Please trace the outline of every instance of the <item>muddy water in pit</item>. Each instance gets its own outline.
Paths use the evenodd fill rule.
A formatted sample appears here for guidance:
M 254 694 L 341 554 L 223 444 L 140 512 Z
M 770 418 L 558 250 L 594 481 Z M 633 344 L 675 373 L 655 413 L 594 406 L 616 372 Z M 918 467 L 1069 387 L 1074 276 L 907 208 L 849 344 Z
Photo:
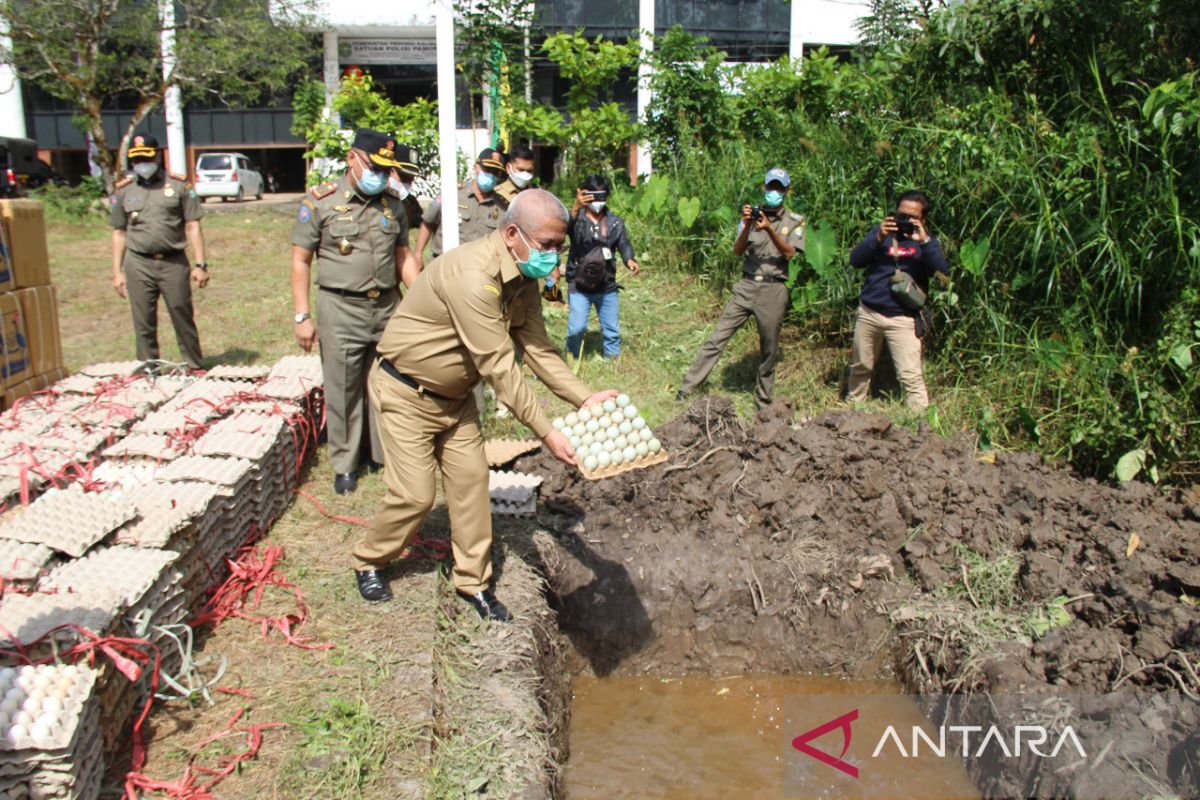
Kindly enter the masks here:
M 850 681 L 812 676 L 752 675 L 721 678 L 702 676 L 667 678 L 648 676 L 595 679 L 581 676 L 574 683 L 570 727 L 570 758 L 563 777 L 567 800 L 658 799 L 797 798 L 846 797 L 833 787 L 831 768 L 791 749 L 791 739 L 845 711 L 837 697 L 869 695 L 887 707 L 888 722 L 905 731 L 925 718 L 895 684 L 883 681 Z M 886 754 L 861 771 L 855 787 L 863 798 L 977 798 L 981 797 L 959 763 L 951 759 L 904 758 Z M 829 714 L 817 720 L 788 720 L 789 696 L 830 696 Z M 885 731 L 858 725 L 853 730 L 856 752 L 863 742 L 871 749 Z M 821 750 L 838 755 L 841 735 L 836 729 L 814 743 Z

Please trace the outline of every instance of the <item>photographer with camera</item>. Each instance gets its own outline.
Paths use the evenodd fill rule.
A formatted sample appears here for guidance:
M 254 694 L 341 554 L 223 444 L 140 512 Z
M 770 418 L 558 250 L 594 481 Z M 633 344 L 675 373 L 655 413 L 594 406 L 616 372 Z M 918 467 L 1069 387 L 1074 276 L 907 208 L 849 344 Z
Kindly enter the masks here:
M 929 234 L 925 224 L 933 204 L 923 192 L 909 189 L 899 196 L 896 209 L 875 226 L 850 254 L 850 265 L 865 270 L 865 280 L 857 313 L 846 399 L 855 404 L 865 401 L 876 362 L 886 341 L 909 409 L 922 412 L 929 404 L 922 368 L 922 339 L 928 327 L 928 316 L 924 310 L 930 277 L 937 273 L 945 282 L 948 265 L 937 239 Z
M 675 399 L 682 402 L 706 380 L 730 338 L 753 315 L 757 322 L 762 360 L 759 367 L 755 395 L 756 407 L 760 410 L 771 402 L 782 324 L 789 305 L 788 262 L 797 251 L 804 249 L 805 218 L 783 208 L 783 202 L 790 189 L 790 175 L 784 170 L 775 166 L 766 173 L 763 186 L 764 206 L 742 205 L 742 216 L 733 248 L 735 256 L 743 256 L 743 277 L 735 286 L 712 335 L 703 345 L 685 377 Z

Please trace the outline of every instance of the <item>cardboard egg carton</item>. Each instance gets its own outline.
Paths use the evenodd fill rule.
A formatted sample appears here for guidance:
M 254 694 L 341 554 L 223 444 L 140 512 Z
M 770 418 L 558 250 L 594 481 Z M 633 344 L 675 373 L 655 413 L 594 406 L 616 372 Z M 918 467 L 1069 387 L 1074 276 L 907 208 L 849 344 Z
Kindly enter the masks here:
M 65 562 L 51 571 L 38 582 L 38 591 L 63 593 L 82 596 L 98 596 L 114 593 L 120 601 L 119 611 L 123 611 L 140 600 L 145 593 L 153 586 L 164 569 L 180 556 L 177 552 L 159 549 L 115 545 L 95 548 L 84 557 Z
M 58 450 L 78 461 L 86 461 L 98 450 L 111 444 L 123 434 L 118 429 L 103 427 L 88 429 L 64 425 L 48 429 L 39 436 L 36 443 L 40 450 Z
M 96 676 L 95 671 L 86 665 L 78 665 L 63 667 L 45 665 L 31 670 L 17 670 L 17 674 L 26 679 L 41 680 L 53 684 L 54 696 L 61 708 L 53 713 L 57 718 L 50 735 L 35 737 L 14 732 L 12 723 L 0 727 L 0 751 L 10 754 L 15 751 L 28 750 L 46 751 L 65 750 L 74 740 L 77 727 L 92 693 Z
M 155 433 L 131 433 L 101 451 L 101 455 L 107 459 L 145 458 L 160 462 L 169 462 L 182 455 L 176 444 L 178 440 L 172 438 L 165 434 Z
M 273 378 L 281 376 L 303 378 L 318 388 L 323 386 L 323 375 L 320 355 L 292 355 L 282 357 L 271 368 L 268 377 Z
M 630 471 L 648 468 L 665 462 L 669 460 L 666 450 L 662 449 L 658 453 L 650 454 L 634 461 L 624 462 L 617 466 L 599 467 L 593 470 L 588 470 L 583 466 L 581 456 L 576 458 L 578 468 L 581 474 L 589 480 L 597 480 L 611 477 Z
M 491 470 L 489 474 L 489 491 L 492 514 L 528 516 L 536 513 L 537 490 L 543 479 L 539 476 L 522 473 Z
M 272 368 L 266 365 L 218 365 L 209 370 L 205 375 L 205 379 L 224 380 L 257 381 L 267 378 Z
M 23 476 L 28 478 L 32 487 L 35 482 L 37 486 L 41 486 L 43 482 L 58 475 L 66 466 L 75 460 L 68 454 L 55 450 L 40 450 L 36 448 L 19 448 L 11 451 L 0 458 L 0 477 L 19 478 Z
M 106 378 L 119 377 L 129 377 L 144 372 L 148 366 L 147 362 L 135 361 L 123 361 L 121 362 L 103 362 L 86 366 L 79 370 L 79 374 L 96 377 Z
M 47 636 L 39 645 L 38 655 L 52 655 L 55 650 L 71 646 L 79 641 L 79 634 L 70 628 L 55 629 L 72 624 L 96 632 L 105 631 L 113 621 L 121 601 L 119 592 L 102 589 L 89 595 L 53 593 L 7 594 L 0 600 L 0 642 L 10 647 L 19 643 L 26 645 Z M 55 630 L 51 638 L 46 635 Z
M 489 440 L 484 442 L 485 457 L 490 467 L 498 467 L 509 463 L 521 456 L 537 451 L 542 446 L 539 440 Z
M 125 396 L 106 395 L 91 400 L 63 414 L 58 424 L 87 428 L 104 428 L 127 429 L 148 414 L 154 406 L 144 398 Z
M 0 414 L 0 425 L 6 429 L 19 429 L 34 435 L 60 423 L 71 411 L 86 405 L 90 402 L 89 398 L 72 395 L 62 395 L 54 393 L 38 393 L 21 399 L 19 404 Z
M 53 387 L 55 391 L 71 394 L 96 395 L 103 391 L 111 382 L 111 377 L 91 375 L 79 372 L 62 379 L 55 383 Z
M 51 489 L 28 506 L 14 511 L 0 519 L 0 538 L 43 544 L 57 551 L 78 558 L 97 542 L 137 515 L 137 508 L 120 492 L 85 492 L 76 485 L 65 489 Z
M 154 460 L 130 458 L 122 461 L 105 461 L 96 466 L 92 473 L 92 480 L 108 489 L 119 489 L 127 492 L 156 482 L 159 470 L 163 467 L 162 463 Z
M 163 481 L 201 481 L 234 488 L 240 487 L 248 480 L 250 471 L 255 464 L 246 459 L 205 457 L 197 455 L 185 455 L 169 464 L 163 466 L 156 477 Z
M 199 517 L 207 513 L 217 493 L 217 487 L 211 483 L 192 481 L 164 481 L 132 489 L 127 495 L 138 510 L 138 517 L 115 532 L 114 539 L 117 543 L 139 547 L 160 548 L 166 546 L 174 535 L 190 525 Z
M 41 573 L 53 554 L 50 548 L 42 544 L 20 542 L 8 539 L 0 539 L 0 577 L 6 582 L 14 582 L 31 585 Z
M 168 403 L 150 413 L 131 427 L 130 433 L 158 433 L 163 434 L 188 430 L 205 424 L 214 414 L 203 411 L 199 413 L 195 410 Z

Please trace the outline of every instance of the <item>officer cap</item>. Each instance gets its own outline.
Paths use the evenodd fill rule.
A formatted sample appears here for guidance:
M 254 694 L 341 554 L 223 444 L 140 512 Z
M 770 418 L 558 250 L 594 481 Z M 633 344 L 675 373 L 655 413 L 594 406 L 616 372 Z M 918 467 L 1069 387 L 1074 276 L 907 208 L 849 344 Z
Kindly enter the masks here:
M 764 185 L 771 183 L 773 181 L 777 181 L 785 188 L 790 187 L 790 177 L 787 171 L 778 167 L 773 167 L 767 171 L 764 180 Z
M 381 132 L 365 128 L 361 128 L 356 131 L 352 147 L 366 153 L 374 164 L 385 167 L 402 169 L 406 168 L 396 159 L 396 144 L 394 139 Z
M 477 162 L 480 166 L 493 169 L 504 170 L 505 166 L 503 154 L 493 148 L 485 148 L 479 154 Z
M 402 144 L 397 144 L 395 148 L 395 159 L 398 164 L 398 169 L 403 173 L 414 176 L 418 174 L 418 169 L 415 162 L 415 158 L 410 147 Z
M 159 146 L 156 138 L 148 134 L 138 134 L 133 137 L 132 141 L 127 153 L 128 159 L 152 159 L 157 156 Z

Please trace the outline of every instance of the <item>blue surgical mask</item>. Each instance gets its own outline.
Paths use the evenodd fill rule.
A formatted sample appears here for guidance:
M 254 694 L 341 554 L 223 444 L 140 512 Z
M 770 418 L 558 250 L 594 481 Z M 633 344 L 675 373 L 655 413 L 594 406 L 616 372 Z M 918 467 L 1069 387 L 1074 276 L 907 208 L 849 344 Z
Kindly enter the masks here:
M 364 170 L 361 176 L 357 181 L 359 191 L 366 195 L 377 195 L 384 189 L 387 184 L 387 177 L 382 173 L 368 170 Z
M 558 264 L 559 254 L 555 251 L 542 251 L 534 248 L 519 227 L 518 233 L 529 248 L 529 255 L 526 261 L 517 260 L 517 265 L 522 274 L 529 278 L 536 279 L 544 278 L 552 272 Z
M 485 172 L 479 172 L 476 176 L 476 184 L 483 193 L 488 193 L 492 192 L 498 183 L 498 179 L 492 174 Z
M 770 207 L 780 207 L 783 203 L 784 197 L 784 193 L 774 190 L 767 190 L 764 195 L 765 204 Z

